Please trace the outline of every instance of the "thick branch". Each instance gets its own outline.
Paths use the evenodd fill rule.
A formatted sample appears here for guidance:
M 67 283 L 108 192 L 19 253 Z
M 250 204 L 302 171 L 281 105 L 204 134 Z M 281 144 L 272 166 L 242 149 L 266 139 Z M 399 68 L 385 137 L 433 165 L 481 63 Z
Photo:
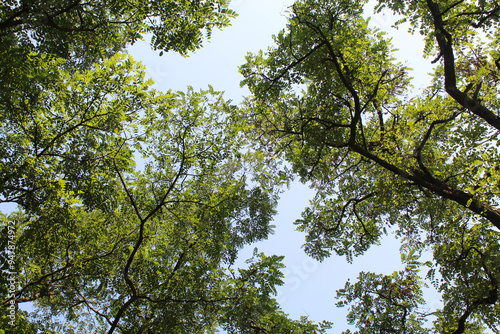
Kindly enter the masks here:
M 479 201 L 470 194 L 455 188 L 445 183 L 426 174 L 420 173 L 411 173 L 396 166 L 368 151 L 358 145 L 354 144 L 349 146 L 353 151 L 376 163 L 382 167 L 403 178 L 413 182 L 416 185 L 425 188 L 446 199 L 449 199 L 483 217 L 490 221 L 496 228 L 500 230 L 500 212 L 497 208 L 493 207 L 487 203 Z
M 476 300 L 469 306 L 468 306 L 458 321 L 458 325 L 457 329 L 452 334 L 460 334 L 465 333 L 467 319 L 479 306 L 484 305 L 494 305 L 498 300 L 498 282 L 494 277 L 490 275 L 491 282 L 493 287 L 488 291 L 488 296 Z
M 439 46 L 440 52 L 444 60 L 445 90 L 454 100 L 471 112 L 484 120 L 493 127 L 500 131 L 500 117 L 480 103 L 478 99 L 470 98 L 466 92 L 460 91 L 457 87 L 457 83 L 454 53 L 452 43 L 453 37 L 445 28 L 439 5 L 431 0 L 427 0 L 427 3 L 433 18 L 437 41 Z
M 5 29 L 16 26 L 20 25 L 24 22 L 23 21 L 22 19 L 18 19 L 21 15 L 27 12 L 26 8 L 24 7 L 23 7 L 13 14 L 6 20 L 4 22 L 0 22 L 0 29 Z

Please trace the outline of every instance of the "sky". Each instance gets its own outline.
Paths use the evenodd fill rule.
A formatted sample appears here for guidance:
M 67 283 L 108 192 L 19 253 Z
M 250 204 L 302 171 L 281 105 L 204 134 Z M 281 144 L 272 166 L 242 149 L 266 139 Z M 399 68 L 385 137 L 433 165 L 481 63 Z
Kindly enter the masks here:
M 339 309 L 335 307 L 335 291 L 343 287 L 347 280 L 355 281 L 360 271 L 372 271 L 376 273 L 388 274 L 403 268 L 400 260 L 399 243 L 391 237 L 384 238 L 380 247 L 374 247 L 351 264 L 346 263 L 345 258 L 333 256 L 321 263 L 310 258 L 302 251 L 305 235 L 296 231 L 293 223 L 300 215 L 314 194 L 307 186 L 295 183 L 282 195 L 274 222 L 276 226 L 275 233 L 266 241 L 245 248 L 239 255 L 242 260 L 250 258 L 254 247 L 267 254 L 285 255 L 285 284 L 278 289 L 277 299 L 285 312 L 296 320 L 303 314 L 315 321 L 327 320 L 334 322 L 334 326 L 328 333 L 338 333 L 349 328 L 345 319 L 347 312 L 346 308 Z M 273 44 L 272 36 L 285 27 L 287 8 L 294 2 L 289 0 L 233 0 L 231 6 L 239 15 L 227 29 L 214 32 L 211 41 L 205 44 L 203 48 L 186 58 L 170 53 L 165 54 L 161 57 L 150 49 L 148 41 L 138 42 L 129 49 L 132 56 L 146 65 L 146 74 L 155 81 L 155 88 L 164 91 L 169 89 L 178 90 L 186 90 L 187 86 L 192 86 L 195 90 L 206 89 L 210 84 L 216 90 L 225 92 L 224 96 L 236 103 L 241 102 L 243 96 L 248 95 L 248 90 L 240 87 L 241 76 L 238 72 L 238 67 L 244 63 L 247 52 L 256 52 L 261 49 L 265 50 Z M 383 12 L 371 18 L 371 25 L 387 32 L 399 50 L 395 55 L 399 60 L 417 71 L 413 71 L 415 89 L 424 88 L 428 78 L 427 73 L 431 71 L 430 59 L 422 59 L 423 43 L 419 36 L 411 36 L 404 27 L 397 30 L 390 26 L 397 19 L 388 12 Z M 439 306 L 439 298 L 435 295 L 431 295 L 428 301 L 428 307 L 435 308 Z

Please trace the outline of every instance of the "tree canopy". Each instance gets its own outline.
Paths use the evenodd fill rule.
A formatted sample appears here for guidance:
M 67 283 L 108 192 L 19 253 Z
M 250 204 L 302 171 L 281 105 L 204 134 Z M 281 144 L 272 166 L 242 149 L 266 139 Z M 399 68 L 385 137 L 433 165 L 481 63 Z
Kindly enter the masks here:
M 145 78 L 143 66 L 124 54 L 125 47 L 147 33 L 152 33 L 152 48 L 185 54 L 201 46 L 204 34 L 227 25 L 234 12 L 228 9 L 228 1 L 82 1 L 7 1 L 0 4 L 0 139 L 0 203 L 16 203 L 18 210 L 1 216 L 1 294 L 0 333 L 212 333 L 221 327 L 229 333 L 269 333 L 274 328 L 283 333 L 323 333 L 328 323 L 319 325 L 307 319 L 291 320 L 280 308 L 273 296 L 282 281 L 282 257 L 255 252 L 244 268 L 234 268 L 238 252 L 243 246 L 267 238 L 272 231 L 279 184 L 284 182 L 267 173 L 268 156 L 252 149 L 242 131 L 243 124 L 232 104 L 211 87 L 203 91 L 157 92 Z M 30 302 L 34 311 L 22 311 L 18 305 Z M 14 319 L 9 310 L 12 306 L 16 310 Z
M 252 134 L 264 150 L 274 153 L 286 162 L 279 168 L 286 168 L 316 189 L 316 195 L 296 223 L 299 230 L 306 232 L 305 252 L 321 261 L 333 253 L 345 256 L 350 261 L 381 241 L 383 235 L 394 234 L 402 241 L 401 253 L 407 269 L 387 276 L 362 271 L 356 283 L 349 283 L 338 292 L 339 306 L 350 305 L 348 321 L 357 327 L 357 333 L 389 332 L 400 333 L 480 333 L 485 327 L 498 332 L 500 320 L 498 297 L 500 275 L 499 140 L 499 85 L 500 55 L 498 51 L 500 5 L 495 1 L 379 1 L 376 10 L 388 9 L 399 15 L 398 26 L 407 23 L 412 31 L 421 33 L 426 43 L 424 56 L 436 65 L 428 87 L 417 94 L 410 91 L 410 70 L 393 57 L 394 47 L 384 33 L 372 27 L 362 13 L 367 1 L 299 0 L 291 8 L 287 28 L 275 36 L 275 44 L 267 51 L 249 55 L 240 72 L 246 77 L 243 82 L 252 92 L 243 111 L 251 120 Z M 422 295 L 425 284 L 432 284 L 441 295 L 444 304 L 441 309 L 429 310 Z M 422 254 L 432 257 L 432 261 L 419 260 Z
M 256 250 L 243 268 L 234 268 L 239 249 L 269 237 L 281 187 L 296 176 L 317 192 L 295 225 L 306 235 L 305 252 L 319 261 L 336 254 L 352 261 L 391 234 L 400 239 L 403 269 L 389 274 L 362 271 L 355 282 L 348 281 L 337 293 L 338 307 L 349 307 L 347 321 L 356 328 L 343 333 L 481 333 L 500 330 L 499 286 L 500 274 L 499 139 L 500 5 L 495 1 L 377 0 L 376 11 L 388 9 L 400 18 L 396 25 L 422 35 L 426 44 L 423 56 L 435 65 L 427 88 L 417 93 L 411 90 L 411 70 L 394 57 L 395 47 L 382 31 L 372 27 L 364 12 L 367 0 L 297 0 L 290 9 L 287 28 L 274 36 L 275 46 L 249 56 L 240 70 L 251 94 L 239 108 L 214 89 L 158 92 L 145 77 L 143 66 L 126 54 L 126 46 L 148 36 L 155 51 L 186 54 L 199 48 L 214 28 L 224 28 L 235 15 L 226 0 L 110 1 L 69 1 L 3 1 L 0 13 L 0 202 L 17 204 L 17 211 L 1 215 L 0 333 L 213 333 L 221 328 L 230 333 L 324 333 L 332 324 L 290 319 L 274 298 L 276 287 L 283 283 L 282 256 L 266 255 Z M 431 286 L 442 296 L 443 306 L 432 310 L 425 300 L 425 287 Z M 31 304 L 34 312 L 18 309 L 23 302 Z

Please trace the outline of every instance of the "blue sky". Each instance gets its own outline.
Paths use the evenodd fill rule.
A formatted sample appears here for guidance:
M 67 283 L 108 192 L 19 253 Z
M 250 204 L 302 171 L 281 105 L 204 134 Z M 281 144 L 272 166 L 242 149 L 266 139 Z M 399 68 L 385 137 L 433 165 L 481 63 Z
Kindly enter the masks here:
M 343 287 L 347 279 L 354 281 L 360 271 L 371 271 L 388 274 L 395 270 L 402 269 L 399 252 L 399 243 L 391 237 L 386 238 L 379 247 L 375 247 L 360 258 L 356 258 L 352 264 L 348 264 L 344 258 L 334 256 L 320 263 L 306 256 L 301 247 L 304 242 L 304 234 L 295 231 L 293 223 L 298 218 L 314 194 L 306 185 L 294 184 L 282 196 L 275 221 L 276 233 L 266 241 L 254 245 L 267 254 L 285 255 L 285 285 L 279 288 L 277 298 L 285 312 L 296 319 L 301 315 L 306 315 L 314 321 L 328 320 L 336 323 L 330 333 L 338 333 L 347 328 L 346 316 L 347 309 L 335 309 L 335 291 Z M 233 22 L 232 26 L 220 31 L 213 32 L 212 40 L 200 50 L 186 58 L 173 54 L 166 54 L 161 57 L 151 50 L 147 41 L 137 43 L 129 49 L 131 54 L 146 65 L 147 75 L 155 81 L 155 87 L 160 90 L 185 90 L 188 85 L 193 86 L 196 90 L 205 89 L 211 84 L 216 90 L 225 91 L 225 97 L 238 104 L 248 91 L 238 85 L 242 78 L 238 72 L 238 67 L 244 63 L 247 52 L 256 52 L 261 49 L 265 50 L 273 44 L 272 36 L 285 27 L 286 22 L 287 8 L 294 2 L 289 0 L 234 0 L 231 5 L 239 15 Z M 418 70 L 413 73 L 415 88 L 423 88 L 427 80 L 427 73 L 431 71 L 430 60 L 421 59 L 423 43 L 418 36 L 410 36 L 404 28 L 397 30 L 390 27 L 396 18 L 386 11 L 371 18 L 371 25 L 387 32 L 399 49 L 395 56 L 410 67 Z M 253 246 L 242 251 L 239 258 L 244 259 L 251 257 Z M 437 296 L 430 296 L 429 307 L 434 308 L 440 305 Z

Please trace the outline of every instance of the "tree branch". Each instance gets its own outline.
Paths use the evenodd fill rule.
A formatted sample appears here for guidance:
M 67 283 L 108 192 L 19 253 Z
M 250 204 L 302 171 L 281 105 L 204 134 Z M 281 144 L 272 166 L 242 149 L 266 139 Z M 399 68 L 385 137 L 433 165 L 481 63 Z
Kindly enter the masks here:
M 455 188 L 429 175 L 416 173 L 413 174 L 394 165 L 381 158 L 358 145 L 354 144 L 349 146 L 353 151 L 376 163 L 385 169 L 399 176 L 412 182 L 417 185 L 427 189 L 440 196 L 446 199 L 449 199 L 457 203 L 490 221 L 496 228 L 500 230 L 500 212 L 497 208 L 493 207 L 487 203 L 479 201 L 470 194 Z
M 430 172 L 424 164 L 422 158 L 422 151 L 424 147 L 429 139 L 435 126 L 440 124 L 444 124 L 449 122 L 455 119 L 458 115 L 458 113 L 454 113 L 448 118 L 443 120 L 439 120 L 433 121 L 430 125 L 423 138 L 419 145 L 414 149 L 414 154 L 417 161 L 417 163 L 422 171 L 429 177 L 433 178 L 432 174 Z
M 439 4 L 431 0 L 427 0 L 427 4 L 430 10 L 433 19 L 436 35 L 436 39 L 440 48 L 440 52 L 444 60 L 445 90 L 454 100 L 474 114 L 482 119 L 495 128 L 500 131 L 500 117 L 480 103 L 476 98 L 476 100 L 469 97 L 467 93 L 460 91 L 457 87 L 457 82 L 455 64 L 455 60 L 453 48 L 453 37 L 445 28 L 441 12 L 439 8 Z

